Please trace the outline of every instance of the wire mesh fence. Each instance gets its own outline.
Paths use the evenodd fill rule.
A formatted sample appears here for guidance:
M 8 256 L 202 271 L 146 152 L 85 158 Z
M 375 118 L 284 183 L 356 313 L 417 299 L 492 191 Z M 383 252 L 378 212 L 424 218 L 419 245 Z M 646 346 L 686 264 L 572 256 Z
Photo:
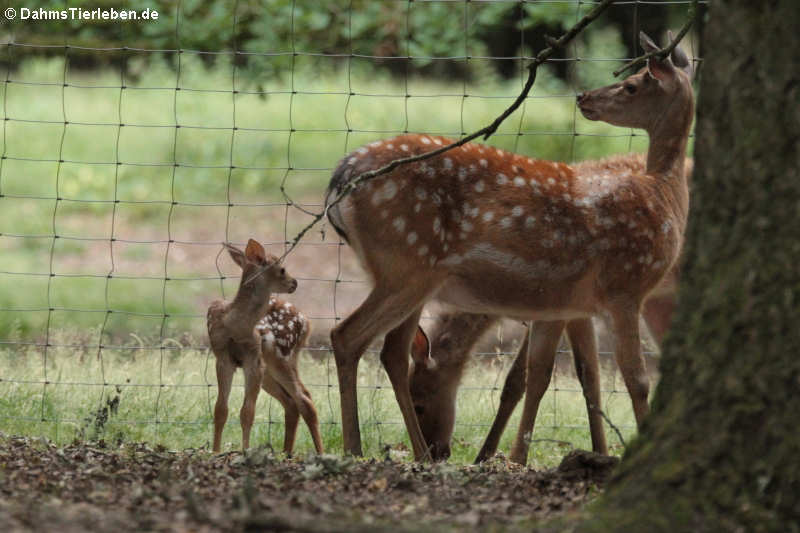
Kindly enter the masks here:
M 0 418 L 6 430 L 66 439 L 114 426 L 120 435 L 182 446 L 202 445 L 209 440 L 216 380 L 205 333 L 205 310 L 210 300 L 234 295 L 238 271 L 222 252 L 221 242 L 243 243 L 253 236 L 278 255 L 320 206 L 330 173 L 342 156 L 366 142 L 408 132 L 426 132 L 457 138 L 488 123 L 516 97 L 543 32 L 577 21 L 594 3 L 583 1 L 395 0 L 331 2 L 275 1 L 259 5 L 244 1 L 223 4 L 216 33 L 229 33 L 220 49 L 198 49 L 195 3 L 164 4 L 159 20 L 145 23 L 164 45 L 151 48 L 126 40 L 131 23 L 117 25 L 118 36 L 98 46 L 65 22 L 51 31 L 10 24 L 4 28 L 3 138 L 0 159 L 0 243 L 5 261 L 0 269 L 0 397 L 4 403 Z M 611 71 L 634 52 L 638 30 L 655 20 L 661 29 L 682 16 L 689 1 L 617 1 L 610 16 L 549 63 L 523 105 L 487 143 L 545 158 L 573 161 L 619 152 L 646 150 L 646 137 L 639 132 L 608 128 L 582 120 L 573 103 L 575 95 L 592 84 L 609 83 Z M 314 331 L 301 370 L 332 441 L 338 424 L 338 392 L 327 332 L 365 297 L 368 285 L 351 252 L 323 225 L 287 256 L 286 267 L 301 283 L 291 300 L 311 318 Z M 478 442 L 491 419 L 503 377 L 517 346 L 520 327 L 507 323 L 481 344 L 461 394 L 457 436 Z M 374 450 L 398 437 L 403 425 L 373 349 L 361 366 L 362 427 Z M 582 399 L 577 383 L 566 370 L 556 373 L 548 399 L 553 409 L 539 418 L 538 428 L 585 430 L 585 415 L 558 406 L 561 397 Z M 282 423 L 279 406 L 263 394 L 254 430 L 270 442 Z M 632 430 L 623 387 L 610 363 L 604 389 L 607 402 L 620 395 L 617 423 Z M 279 45 L 248 37 L 255 13 L 277 21 L 261 31 L 285 35 Z M 317 49 L 309 35 L 336 34 Z M 363 37 L 383 27 L 382 40 Z M 423 325 L 434 318 L 436 309 L 425 312 Z M 685 46 L 698 59 L 690 40 Z

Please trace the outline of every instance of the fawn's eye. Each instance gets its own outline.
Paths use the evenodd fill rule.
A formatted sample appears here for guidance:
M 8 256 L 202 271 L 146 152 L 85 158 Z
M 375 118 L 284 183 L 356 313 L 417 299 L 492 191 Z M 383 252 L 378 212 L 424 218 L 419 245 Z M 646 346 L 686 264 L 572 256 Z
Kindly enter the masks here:
M 283 275 L 285 275 L 285 268 L 281 268 L 280 270 L 280 274 Z
M 415 405 L 414 408 L 417 415 L 420 416 L 424 413 L 424 407 L 420 405 Z
M 629 84 L 625 84 L 624 87 L 625 91 L 629 94 L 633 94 L 635 93 L 637 89 L 635 85 Z

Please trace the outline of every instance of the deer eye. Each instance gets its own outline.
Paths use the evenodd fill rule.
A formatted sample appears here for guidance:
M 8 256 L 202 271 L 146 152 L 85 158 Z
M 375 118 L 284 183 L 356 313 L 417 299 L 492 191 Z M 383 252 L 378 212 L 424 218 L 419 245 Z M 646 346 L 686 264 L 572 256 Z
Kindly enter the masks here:
M 420 405 L 415 405 L 414 408 L 417 415 L 420 416 L 424 413 L 424 407 Z
M 629 94 L 633 94 L 635 93 L 637 89 L 635 85 L 631 84 L 625 84 L 624 87 L 625 91 Z
M 285 268 L 281 268 L 280 270 L 280 274 L 283 275 L 285 275 Z

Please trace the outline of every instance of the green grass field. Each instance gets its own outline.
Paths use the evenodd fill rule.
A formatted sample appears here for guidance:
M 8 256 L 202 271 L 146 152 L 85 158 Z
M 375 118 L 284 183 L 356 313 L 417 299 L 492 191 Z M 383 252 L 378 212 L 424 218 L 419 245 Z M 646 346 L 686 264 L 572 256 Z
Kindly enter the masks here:
M 63 59 L 29 61 L 8 75 L 10 83 L 0 84 L 3 157 L 0 168 L 0 343 L 2 432 L 45 436 L 63 442 L 78 437 L 154 441 L 174 449 L 204 445 L 210 439 L 210 408 L 215 397 L 213 366 L 204 347 L 205 308 L 211 299 L 231 295 L 238 280 L 219 254 L 221 241 L 242 242 L 255 233 L 276 252 L 309 218 L 284 204 L 280 183 L 296 202 L 319 205 L 332 168 L 345 153 L 366 142 L 408 131 L 457 135 L 486 125 L 508 105 L 520 90 L 520 81 L 498 82 L 493 73 L 479 70 L 474 81 L 448 83 L 423 79 L 398 80 L 355 63 L 321 70 L 299 57 L 293 76 L 257 81 L 267 95 L 248 94 L 256 85 L 237 85 L 238 95 L 231 94 L 233 68 L 220 60 L 210 71 L 186 53 L 179 73 L 161 64 L 132 63 L 135 75 L 122 79 L 118 71 L 65 71 Z M 574 107 L 574 91 L 543 70 L 525 107 L 511 116 L 487 143 L 536 157 L 572 161 L 647 148 L 644 134 L 583 120 Z M 360 404 L 368 454 L 380 454 L 382 446 L 406 439 L 388 382 L 373 357 L 361 365 L 365 387 Z M 503 382 L 495 363 L 491 384 L 477 363 L 470 372 L 460 406 L 454 461 L 471 461 L 492 418 L 499 393 L 479 389 Z M 308 290 L 302 297 L 320 307 L 330 306 L 330 287 L 343 265 L 325 264 L 338 248 L 315 232 L 287 263 Z M 561 391 L 544 401 L 538 426 L 562 426 L 537 432 L 536 438 L 551 438 L 589 447 L 581 394 Z M 325 443 L 333 451 L 340 449 L 338 397 L 332 363 L 308 359 L 301 370 L 321 413 Z M 281 443 L 280 406 L 264 396 L 259 405 L 255 442 Z M 117 392 L 102 383 L 122 383 L 118 408 L 101 428 L 95 428 L 97 409 Z M 617 424 L 632 426 L 628 397 L 614 394 L 608 411 Z M 533 447 L 534 464 L 550 464 L 564 453 L 553 443 Z M 342 311 L 342 306 L 330 312 L 311 312 L 320 339 Z M 240 440 L 238 424 L 231 420 L 224 439 L 234 447 Z M 359 279 L 358 267 L 345 262 L 346 278 Z M 301 426 L 299 451 L 310 450 L 306 431 Z M 53 344 L 48 349 L 16 343 Z M 612 82 L 610 62 L 603 82 Z M 233 395 L 232 414 L 240 399 Z
M 213 354 L 202 350 L 142 350 L 123 356 L 97 356 L 96 350 L 61 348 L 50 350 L 45 363 L 40 350 L 0 350 L 0 367 L 4 370 L 0 387 L 0 427 L 4 433 L 41 436 L 64 444 L 79 439 L 131 442 L 145 441 L 172 449 L 210 447 L 213 407 L 216 397 Z M 470 365 L 459 396 L 458 414 L 451 461 L 457 463 L 472 462 L 480 447 L 499 403 L 499 390 L 511 360 L 506 355 L 476 360 Z M 534 438 L 565 442 L 537 441 L 531 447 L 530 464 L 535 467 L 554 466 L 571 447 L 591 449 L 583 398 L 573 377 L 556 376 L 553 388 L 542 401 Z M 410 459 L 407 436 L 388 380 L 374 353 L 365 357 L 360 367 L 360 415 L 366 456 L 383 457 L 389 445 L 392 457 Z M 313 357 L 307 352 L 301 361 L 301 375 L 312 394 L 319 413 L 325 450 L 341 454 L 339 399 L 334 361 L 328 352 Z M 282 450 L 283 416 L 281 405 L 263 392 L 259 398 L 251 442 Z M 604 394 L 605 411 L 629 440 L 634 426 L 629 398 L 622 392 Z M 242 440 L 237 414 L 243 397 L 242 374 L 237 374 L 229 406 L 231 412 L 223 438 L 225 449 L 238 449 Z M 308 431 L 301 421 L 295 453 L 303 454 L 314 451 Z M 511 421 L 500 446 L 501 451 L 509 452 L 521 406 Z M 608 375 L 604 388 L 625 391 L 621 380 Z M 619 453 L 622 449 L 615 433 L 609 428 L 606 435 L 613 451 Z M 67 343 L 76 340 L 68 337 L 54 339 Z M 115 398 L 119 398 L 116 407 L 109 407 Z

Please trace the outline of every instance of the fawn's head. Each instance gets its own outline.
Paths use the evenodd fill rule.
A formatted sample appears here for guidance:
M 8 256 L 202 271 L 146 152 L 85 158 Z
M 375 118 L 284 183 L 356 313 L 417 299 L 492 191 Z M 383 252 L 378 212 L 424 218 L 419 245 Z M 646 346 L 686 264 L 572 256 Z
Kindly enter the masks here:
M 663 114 L 685 112 L 690 118 L 693 111 L 693 94 L 691 84 L 691 65 L 687 56 L 679 47 L 675 47 L 669 58 L 661 60 L 656 56 L 649 58 L 646 66 L 636 73 L 617 83 L 582 93 L 577 96 L 577 103 L 583 115 L 590 120 L 601 120 L 617 126 L 639 128 L 651 131 L 656 128 Z M 660 49 L 645 33 L 640 31 L 640 44 L 647 54 Z
M 242 268 L 242 278 L 240 289 L 260 289 L 272 293 L 293 293 L 297 287 L 297 281 L 289 275 L 280 263 L 278 258 L 273 255 L 266 253 L 262 245 L 250 238 L 244 252 L 226 242 L 225 247 L 236 264 Z

